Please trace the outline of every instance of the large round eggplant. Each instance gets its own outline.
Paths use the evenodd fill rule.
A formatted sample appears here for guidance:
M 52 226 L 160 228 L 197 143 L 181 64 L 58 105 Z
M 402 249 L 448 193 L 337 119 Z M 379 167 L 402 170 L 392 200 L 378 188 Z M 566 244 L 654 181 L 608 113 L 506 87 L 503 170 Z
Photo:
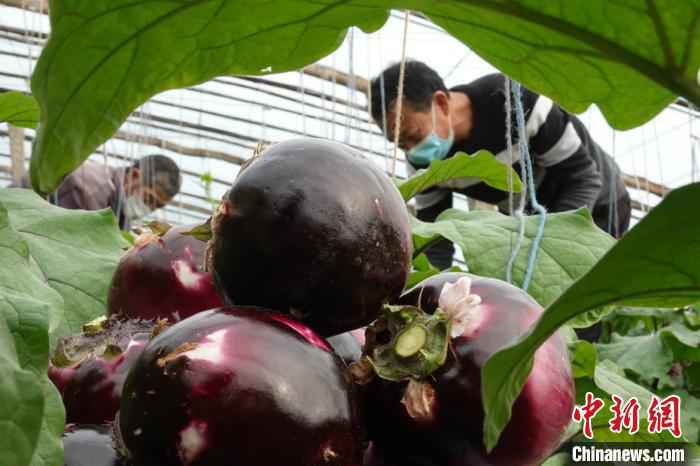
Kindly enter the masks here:
M 362 449 L 357 403 L 352 383 L 345 374 L 345 366 L 325 340 L 304 325 L 283 315 L 253 307 L 229 307 L 199 313 L 170 327 L 151 340 L 130 372 L 124 388 L 117 430 L 128 459 L 138 466 L 146 466 L 152 463 L 168 466 L 227 466 L 231 465 L 264 466 L 360 466 Z
M 367 464 L 414 466 L 527 466 L 539 464 L 559 446 L 565 429 L 570 422 L 575 400 L 575 388 L 566 346 L 561 334 L 554 334 L 536 352 L 532 371 L 513 407 L 512 417 L 494 450 L 487 454 L 483 446 L 482 426 L 484 418 L 482 406 L 480 369 L 493 353 L 513 342 L 527 331 L 542 314 L 542 308 L 523 291 L 503 281 L 460 273 L 443 273 L 427 279 L 403 295 L 400 304 L 419 308 L 430 314 L 446 313 L 452 321 L 449 347 L 442 365 L 425 379 L 397 382 L 376 378 L 366 387 L 368 427 L 373 446 Z M 393 344 L 404 356 L 413 354 L 423 342 L 418 331 L 411 328 L 398 335 L 389 335 L 385 329 L 375 333 L 369 346 L 376 340 L 385 345 Z
M 130 318 L 153 319 L 168 319 L 171 323 L 186 318 L 197 312 L 221 306 L 222 302 L 215 288 L 211 273 L 204 271 L 204 257 L 207 242 L 182 233 L 192 230 L 192 226 L 170 227 L 163 235 L 147 232 L 139 236 L 134 245 L 121 259 L 113 276 L 108 296 L 107 314 Z
M 243 170 L 223 198 L 211 222 L 212 232 L 210 266 L 220 291 L 234 304 L 268 307 L 286 313 L 303 322 L 325 337 L 362 327 L 375 319 L 383 304 L 398 297 L 404 288 L 411 265 L 412 245 L 408 213 L 402 197 L 388 176 L 359 152 L 342 143 L 306 138 L 281 142 L 266 149 Z

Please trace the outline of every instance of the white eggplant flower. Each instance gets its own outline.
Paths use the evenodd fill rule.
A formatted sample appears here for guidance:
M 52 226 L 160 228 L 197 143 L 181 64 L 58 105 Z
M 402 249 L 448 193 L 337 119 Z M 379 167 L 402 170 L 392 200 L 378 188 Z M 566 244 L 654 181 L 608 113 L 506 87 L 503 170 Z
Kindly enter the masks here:
M 461 277 L 454 283 L 447 283 L 444 285 L 439 298 L 439 308 L 447 315 L 451 322 L 451 328 L 450 337 L 454 338 L 474 329 L 477 327 L 481 319 L 481 313 L 479 309 L 481 302 L 481 296 L 470 293 L 471 285 L 471 279 L 468 277 Z

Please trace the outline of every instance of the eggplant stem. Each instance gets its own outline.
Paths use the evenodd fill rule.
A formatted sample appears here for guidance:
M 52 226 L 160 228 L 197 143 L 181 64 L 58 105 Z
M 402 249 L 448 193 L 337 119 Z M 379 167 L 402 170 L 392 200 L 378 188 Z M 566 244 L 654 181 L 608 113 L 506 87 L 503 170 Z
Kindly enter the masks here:
M 105 325 L 108 320 L 106 316 L 101 316 L 93 320 L 82 325 L 82 332 L 87 335 L 95 335 L 101 332 L 105 329 Z
M 409 327 L 398 335 L 394 348 L 395 353 L 402 357 L 410 357 L 422 350 L 427 340 L 427 330 L 422 326 L 418 325 L 414 325 Z

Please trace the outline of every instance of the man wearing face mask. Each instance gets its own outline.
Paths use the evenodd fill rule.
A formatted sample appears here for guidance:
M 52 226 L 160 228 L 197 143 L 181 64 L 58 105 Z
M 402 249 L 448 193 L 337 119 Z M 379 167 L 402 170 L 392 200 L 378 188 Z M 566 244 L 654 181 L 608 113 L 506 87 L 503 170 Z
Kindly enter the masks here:
M 522 87 L 522 100 L 538 201 L 551 213 L 589 207 L 597 226 L 619 238 L 629 227 L 631 202 L 619 168 L 611 157 L 595 142 L 579 119 L 565 111 L 550 99 Z M 406 61 L 399 146 L 407 155 L 409 175 L 429 166 L 432 161 L 448 158 L 458 152 L 472 154 L 482 149 L 488 150 L 505 163 L 511 162 L 516 172 L 521 173 L 517 153 L 510 162 L 506 148 L 505 75 L 492 74 L 448 90 L 438 74 L 422 62 Z M 456 191 L 474 199 L 497 205 L 503 214 L 508 212 L 508 193 L 488 186 L 474 177 L 450 181 L 416 195 L 417 217 L 424 221 L 434 221 L 441 212 L 452 207 L 452 193 Z M 371 82 L 372 117 L 391 142 L 393 138 L 400 64 L 389 67 Z M 454 248 L 449 241 L 440 241 L 425 252 L 436 267 L 444 269 L 452 265 Z M 516 153 L 517 129 L 513 113 L 512 136 Z
M 151 212 L 166 205 L 179 192 L 182 180 L 179 168 L 173 160 L 166 156 L 157 154 L 144 156 L 128 167 L 113 167 L 97 162 L 88 160 L 65 178 L 55 193 L 49 196 L 49 201 L 54 204 L 69 209 L 96 210 L 110 207 L 118 219 L 120 228 L 129 230 L 131 222 L 142 218 Z M 29 179 L 22 181 L 22 187 L 30 188 Z

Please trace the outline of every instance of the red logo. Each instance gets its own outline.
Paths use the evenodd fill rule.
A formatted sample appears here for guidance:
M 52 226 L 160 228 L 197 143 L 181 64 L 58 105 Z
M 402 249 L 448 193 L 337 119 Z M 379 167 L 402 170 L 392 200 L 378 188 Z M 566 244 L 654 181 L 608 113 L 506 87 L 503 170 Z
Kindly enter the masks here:
M 603 400 L 594 396 L 592 392 L 586 392 L 586 403 L 581 407 L 575 407 L 573 414 L 573 420 L 577 422 L 584 422 L 583 432 L 586 438 L 593 439 L 592 420 L 599 411 L 603 408 L 604 404 Z
M 626 404 L 623 399 L 616 395 L 611 395 L 614 403 L 612 407 L 610 408 L 614 415 L 614 416 L 609 422 L 610 430 L 615 433 L 621 433 L 623 427 L 627 429 L 630 434 L 636 434 L 639 430 L 639 413 L 640 405 L 638 401 L 635 397 L 631 398 Z
M 646 412 L 648 421 L 647 430 L 650 434 L 658 434 L 668 430 L 675 438 L 680 438 L 682 434 L 680 423 L 680 409 L 681 399 L 676 395 L 671 395 L 661 400 L 657 396 L 652 395 L 651 402 Z M 640 425 L 640 403 L 634 396 L 627 401 L 616 395 L 612 395 L 613 405 L 609 408 L 613 415 L 608 422 L 610 431 L 614 433 L 622 433 L 624 428 L 632 435 L 638 433 Z M 572 414 L 572 419 L 578 423 L 583 422 L 583 435 L 590 440 L 594 437 L 592 419 L 601 411 L 605 404 L 603 400 L 594 396 L 592 392 L 586 392 L 585 403 L 581 406 L 576 406 Z
M 671 395 L 661 400 L 656 396 L 652 396 L 652 400 L 647 412 L 649 423 L 648 429 L 649 433 L 660 433 L 665 430 L 669 431 L 674 437 L 678 438 L 681 436 L 680 419 L 680 407 L 681 399 L 676 395 Z

